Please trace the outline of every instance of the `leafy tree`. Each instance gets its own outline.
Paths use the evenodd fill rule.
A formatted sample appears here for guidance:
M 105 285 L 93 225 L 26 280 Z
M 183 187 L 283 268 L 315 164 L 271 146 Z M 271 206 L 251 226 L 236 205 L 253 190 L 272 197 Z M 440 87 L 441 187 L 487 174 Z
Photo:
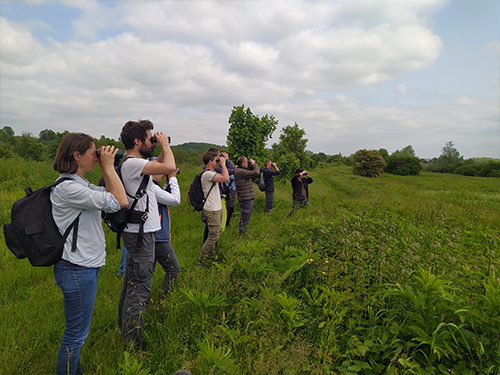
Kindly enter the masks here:
M 14 146 L 15 142 L 15 139 L 14 132 L 11 127 L 7 126 L 5 126 L 1 129 L 0 130 L 0 140 L 7 144 L 11 145 L 9 146 Z
M 279 167 L 281 173 L 279 177 L 280 180 L 289 181 L 294 175 L 297 168 L 301 167 L 300 161 L 293 153 L 289 152 L 284 152 L 279 155 L 274 160 Z
M 57 152 L 58 147 L 61 141 L 64 137 L 65 135 L 69 134 L 69 131 L 65 130 L 64 132 L 57 132 L 55 141 L 48 147 L 48 152 L 47 150 L 48 157 L 50 160 L 54 159 Z
M 176 163 L 177 164 L 182 164 L 186 162 L 188 158 L 188 153 L 183 149 L 177 148 L 179 149 L 172 149 Z
M 387 159 L 386 163 L 385 172 L 397 175 L 408 176 L 412 175 L 414 176 L 419 174 L 422 169 L 421 161 L 417 157 L 409 156 L 399 156 L 393 154 Z
M 389 153 L 388 153 L 387 149 L 382 148 L 378 150 L 379 154 L 382 156 L 385 161 L 387 161 L 389 157 Z
M 53 130 L 47 129 L 43 129 L 45 130 L 40 131 L 39 136 L 39 142 L 43 143 L 45 145 L 49 145 L 56 140 L 56 134 Z
M 436 159 L 436 166 L 440 167 L 445 166 L 450 164 L 454 164 L 458 162 L 463 160 L 463 158 L 455 147 L 452 141 L 448 141 L 444 147 L 443 147 L 441 155 Z
M 6 135 L 10 137 L 13 137 L 15 133 L 14 133 L 13 129 L 9 126 L 5 126 L 1 129 L 4 131 L 5 131 Z
M 244 105 L 239 106 L 234 106 L 228 121 L 230 125 L 227 137 L 228 153 L 233 158 L 243 155 L 248 158 L 259 159 L 263 158 L 265 154 L 265 145 L 269 138 L 276 129 L 278 122 L 273 116 L 266 115 L 261 118 L 253 114 L 249 108 L 245 109 Z
M 397 150 L 387 158 L 384 158 L 386 162 L 385 172 L 397 175 L 409 176 L 410 175 L 418 175 L 422 169 L 421 161 L 415 154 L 414 148 L 410 145 L 401 150 Z
M 326 162 L 328 158 L 328 154 L 327 156 L 324 152 L 319 152 L 318 154 L 314 154 L 311 158 L 317 162 Z
M 298 124 L 296 123 L 292 126 L 288 125 L 281 130 L 281 135 L 279 136 L 280 142 L 276 144 L 273 144 L 273 148 L 277 153 L 284 152 L 288 152 L 294 154 L 299 160 L 306 156 L 305 153 L 305 148 L 308 140 L 302 138 L 306 134 L 304 129 L 299 129 Z
M 383 172 L 384 168 L 386 164 L 383 158 L 380 153 L 374 150 L 369 150 L 363 149 L 357 151 L 354 156 L 353 174 L 366 177 L 379 177 Z
M 9 144 L 1 140 L 0 141 L 0 158 L 10 158 L 14 157 L 14 154 L 12 150 L 12 146 Z M 2 131 L 0 128 L 0 132 Z
M 397 150 L 391 154 L 391 156 L 406 157 L 416 157 L 415 151 L 411 145 L 409 145 L 407 146 L 401 150 Z
M 37 161 L 41 161 L 46 159 L 46 155 L 44 151 L 44 146 L 40 143 L 32 136 L 23 136 L 17 138 L 14 148 L 14 152 L 21 157 L 31 159 Z

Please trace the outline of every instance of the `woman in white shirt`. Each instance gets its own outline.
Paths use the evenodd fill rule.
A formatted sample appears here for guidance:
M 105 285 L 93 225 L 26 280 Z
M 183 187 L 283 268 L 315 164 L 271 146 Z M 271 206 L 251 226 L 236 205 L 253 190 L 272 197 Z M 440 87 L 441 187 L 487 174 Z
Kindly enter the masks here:
M 52 213 L 61 234 L 79 217 L 78 226 L 72 229 L 65 242 L 62 258 L 54 267 L 54 277 L 63 294 L 66 325 L 57 360 L 57 374 L 83 374 L 79 359 L 81 349 L 89 332 L 90 322 L 95 299 L 99 269 L 105 264 L 105 239 L 101 224 L 101 211 L 115 212 L 128 205 L 127 197 L 121 181 L 114 168 L 114 157 L 118 150 L 112 146 L 103 146 L 99 149 L 100 157 L 96 153 L 96 147 L 91 136 L 81 133 L 69 133 L 61 140 L 54 162 L 54 169 L 62 174 L 58 178 L 68 177 L 72 180 L 65 181 L 56 186 L 51 193 Z M 92 185 L 84 178 L 84 174 L 92 171 L 96 162 L 99 163 L 107 188 Z M 76 237 L 76 246 L 72 246 L 74 234 Z

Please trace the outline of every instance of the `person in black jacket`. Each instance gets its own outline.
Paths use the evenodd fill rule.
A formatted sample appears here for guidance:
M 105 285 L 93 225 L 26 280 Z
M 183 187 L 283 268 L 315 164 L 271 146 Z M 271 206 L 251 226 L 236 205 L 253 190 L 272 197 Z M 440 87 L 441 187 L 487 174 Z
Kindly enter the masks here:
M 263 168 L 261 168 L 260 172 L 263 173 L 264 180 L 266 189 L 265 190 L 266 199 L 265 212 L 268 213 L 273 207 L 274 189 L 275 191 L 274 184 L 274 180 L 273 176 L 278 175 L 281 173 L 276 163 L 272 163 L 270 160 L 266 160 L 264 164 L 266 166 Z M 275 171 L 270 170 L 274 167 Z
M 292 200 L 292 209 L 285 219 L 294 215 L 295 212 L 300 208 L 305 207 L 309 205 L 309 200 L 308 185 L 312 183 L 313 179 L 309 176 L 308 172 L 301 168 L 297 168 L 294 175 L 291 180 L 292 187 L 293 191 Z

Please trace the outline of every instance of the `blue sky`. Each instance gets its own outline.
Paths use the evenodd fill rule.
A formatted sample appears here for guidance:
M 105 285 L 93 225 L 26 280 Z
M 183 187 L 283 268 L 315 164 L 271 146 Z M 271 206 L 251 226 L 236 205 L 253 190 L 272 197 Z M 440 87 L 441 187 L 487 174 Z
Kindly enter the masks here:
M 131 119 L 150 118 L 158 129 L 171 134 L 174 144 L 193 141 L 225 144 L 229 125 L 227 121 L 233 106 L 244 104 L 256 115 L 273 115 L 280 123 L 268 146 L 278 141 L 281 127 L 296 123 L 306 131 L 307 149 L 319 153 L 350 155 L 360 149 L 386 149 L 391 153 L 411 144 L 419 157 L 428 158 L 438 156 L 446 142 L 451 141 L 464 157 L 500 157 L 500 67 L 499 52 L 500 30 L 500 2 L 492 0 L 413 1 L 409 0 L 303 1 L 283 0 L 231 2 L 225 1 L 0 1 L 0 127 L 11 126 L 17 134 L 28 131 L 37 136 L 42 129 L 84 131 L 97 138 L 102 135 L 117 139 L 124 123 Z

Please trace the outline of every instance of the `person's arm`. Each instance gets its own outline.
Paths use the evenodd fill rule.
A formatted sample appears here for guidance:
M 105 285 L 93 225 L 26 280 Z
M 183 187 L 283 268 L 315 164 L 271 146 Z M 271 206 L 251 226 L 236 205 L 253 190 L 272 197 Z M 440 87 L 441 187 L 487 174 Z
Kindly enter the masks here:
M 248 171 L 250 172 L 248 176 L 248 178 L 252 178 L 257 177 L 260 175 L 260 169 L 257 163 L 252 159 L 249 160 L 249 161 L 251 165 L 251 169 Z
M 177 189 L 176 193 L 173 188 L 173 180 L 177 178 L 173 178 L 171 184 L 172 188 L 172 192 L 170 193 L 163 189 L 159 186 L 157 184 L 153 184 L 153 190 L 155 194 L 158 203 L 162 205 L 169 206 L 176 206 L 180 204 L 180 193 L 176 182 Z
M 102 146 L 100 149 L 100 155 L 98 160 L 105 183 L 106 190 L 113 195 L 118 202 L 121 208 L 127 207 L 129 203 L 127 197 L 123 184 L 115 170 L 114 165 L 115 156 L 118 150 L 112 146 Z
M 276 163 L 272 163 L 273 168 L 274 166 L 275 171 L 280 172 L 280 171 Z
M 220 173 L 218 173 L 213 177 L 212 182 L 225 182 L 229 181 L 229 174 L 228 170 L 226 166 L 226 161 L 225 157 L 221 155 L 219 158 L 220 158 L 220 164 L 222 168 L 222 172 Z
M 229 175 L 234 175 L 235 171 L 235 167 L 233 163 L 229 160 L 228 155 L 227 153 L 223 152 L 222 154 L 226 160 L 226 163 L 225 163 L 228 170 Z
M 168 136 L 161 132 L 158 132 L 153 135 L 157 138 L 157 144 L 162 150 L 160 154 L 156 160 L 149 161 L 144 167 L 141 174 L 146 175 L 156 175 L 161 174 L 168 175 L 176 170 L 176 166 L 174 157 L 168 141 Z

